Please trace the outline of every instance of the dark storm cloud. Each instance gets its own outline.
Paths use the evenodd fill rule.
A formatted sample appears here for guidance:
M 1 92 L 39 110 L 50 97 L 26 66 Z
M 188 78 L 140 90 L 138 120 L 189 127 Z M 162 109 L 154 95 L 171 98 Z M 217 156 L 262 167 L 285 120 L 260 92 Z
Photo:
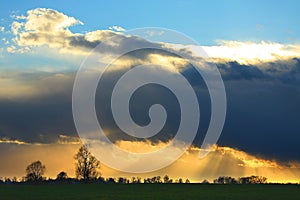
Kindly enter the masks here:
M 294 59 L 267 63 L 261 63 L 257 66 L 249 65 L 241 65 L 236 62 L 223 63 L 218 65 L 222 73 L 227 93 L 228 106 L 225 126 L 219 142 L 220 145 L 230 146 L 234 146 L 249 152 L 281 159 L 300 159 L 299 153 L 297 149 L 300 144 L 300 126 L 299 122 L 300 118 L 300 72 L 300 64 L 299 59 L 295 58 Z
M 2 94 L 0 96 L 0 137 L 14 139 L 18 139 L 27 142 L 39 142 L 43 143 L 52 142 L 57 139 L 58 135 L 66 133 L 72 135 L 76 134 L 72 119 L 71 100 L 71 96 L 74 77 L 74 73 L 68 74 L 61 74 L 43 73 L 39 72 L 35 73 L 12 73 L 6 72 L 7 76 L 14 80 L 17 79 L 18 81 L 14 88 L 10 88 Z M 13 93 L 12 96 L 8 94 Z
M 242 81 L 226 81 L 225 86 L 227 90 L 227 94 L 228 106 L 226 122 L 219 142 L 221 145 L 230 146 L 234 146 L 249 152 L 269 156 L 273 158 L 288 159 L 300 159 L 299 151 L 297 149 L 299 145 L 300 137 L 299 131 L 300 129 L 299 121 L 300 117 L 300 107 L 299 103 L 300 99 L 300 90 L 298 86 L 275 81 L 266 80 L 244 80 Z
M 257 66 L 251 65 L 241 65 L 235 62 L 219 63 L 218 66 L 223 76 L 227 94 L 228 106 L 225 126 L 218 144 L 221 145 L 235 147 L 251 153 L 259 154 L 267 157 L 284 160 L 300 160 L 298 148 L 300 144 L 300 123 L 300 89 L 299 85 L 300 75 L 300 61 L 296 59 L 267 63 L 261 63 Z M 48 74 L 36 73 L 19 76 L 26 80 L 31 82 L 31 86 L 39 85 L 35 94 L 28 97 L 6 98 L 2 97 L 0 101 L 0 137 L 4 137 L 29 142 L 54 142 L 60 134 L 77 136 L 72 117 L 71 97 L 74 74 Z M 154 142 L 158 139 L 167 140 L 172 138 L 178 127 L 178 105 L 172 94 L 164 88 L 149 85 L 142 88 L 134 94 L 131 103 L 131 109 L 135 122 L 142 125 L 149 123 L 147 112 L 152 103 L 160 103 L 166 106 L 167 111 L 170 116 L 159 138 L 153 138 Z M 210 102 L 205 85 L 199 76 L 194 73 L 193 69 L 187 68 L 182 72 L 198 92 L 201 114 L 201 127 L 194 143 L 200 145 L 208 125 L 210 114 Z M 102 107 L 99 103 L 95 107 L 105 114 L 102 120 L 106 129 L 110 129 L 110 136 L 112 140 L 125 139 L 133 139 L 123 134 L 115 125 L 110 110 Z M 98 92 L 96 99 L 109 97 L 110 93 L 108 85 L 112 83 L 121 75 L 121 71 L 116 71 L 106 75 L 107 82 L 102 91 Z M 164 130 L 169 134 L 163 134 Z
M 219 69 L 222 74 L 223 80 L 227 81 L 232 80 L 252 80 L 275 81 L 279 81 L 286 84 L 292 84 L 296 86 L 300 83 L 300 61 L 297 57 L 289 60 L 279 60 L 276 62 L 262 62 L 255 65 L 250 65 L 240 64 L 234 61 L 225 63 L 218 63 L 217 65 Z
M 254 66 L 250 66 L 239 64 L 238 62 L 232 61 L 233 62 L 223 63 L 217 64 L 218 67 L 222 75 L 223 80 L 227 81 L 228 80 L 244 80 L 263 79 L 268 79 L 269 77 L 268 75 L 263 73 L 258 67 Z

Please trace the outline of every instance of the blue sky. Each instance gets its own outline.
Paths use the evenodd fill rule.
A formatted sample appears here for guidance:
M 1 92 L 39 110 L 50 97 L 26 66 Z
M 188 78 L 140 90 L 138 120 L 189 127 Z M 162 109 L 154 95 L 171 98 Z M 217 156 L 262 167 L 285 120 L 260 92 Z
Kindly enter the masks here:
M 46 0 L 37 2 L 32 0 L 26 1 L 19 1 L 13 0 L 1 5 L 0 12 L 0 17 L 2 19 L 2 26 L 9 26 L 11 20 L 9 16 L 15 13 L 18 15 L 25 14 L 27 10 L 41 7 L 51 8 L 72 16 L 84 22 L 84 26 L 71 27 L 71 31 L 80 32 L 90 31 L 98 29 L 104 29 L 114 25 L 120 26 L 126 29 L 130 29 L 142 27 L 162 27 L 176 30 L 184 33 L 195 39 L 199 44 L 206 45 L 214 44 L 217 39 L 226 40 L 253 41 L 270 41 L 282 43 L 298 43 L 297 35 L 300 35 L 300 19 L 299 10 L 300 2 L 295 0 L 283 1 L 236 1 L 232 0 L 224 1 L 199 1 L 195 0 L 187 1 L 162 1 L 156 0 L 147 2 L 137 1 L 114 1 L 116 0 L 102 2 L 94 1 L 50 1 Z

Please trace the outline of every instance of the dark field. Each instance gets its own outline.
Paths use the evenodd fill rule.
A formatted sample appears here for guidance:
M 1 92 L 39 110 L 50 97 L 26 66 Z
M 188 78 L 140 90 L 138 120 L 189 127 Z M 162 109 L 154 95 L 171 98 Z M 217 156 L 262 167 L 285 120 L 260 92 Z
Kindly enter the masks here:
M 128 184 L 124 185 L 120 184 L 57 184 L 53 185 L 48 184 L 44 185 L 0 185 L 0 200 L 9 199 L 105 199 L 109 200 L 114 199 L 170 199 L 174 200 L 179 199 L 254 199 L 256 200 L 261 199 L 300 199 L 300 185 L 211 185 L 189 184 Z

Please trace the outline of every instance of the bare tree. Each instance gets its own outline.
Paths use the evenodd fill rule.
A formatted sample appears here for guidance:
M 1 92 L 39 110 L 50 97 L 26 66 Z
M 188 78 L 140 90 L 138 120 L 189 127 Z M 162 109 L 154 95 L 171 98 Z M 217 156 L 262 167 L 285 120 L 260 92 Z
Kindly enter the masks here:
M 42 175 L 44 174 L 46 169 L 45 165 L 42 164 L 41 161 L 36 161 L 27 166 L 26 171 L 26 178 L 24 178 L 28 181 L 36 181 L 41 180 L 43 179 Z
M 78 179 L 80 179 L 89 180 L 98 178 L 100 174 L 98 170 L 99 170 L 100 166 L 100 162 L 90 153 L 85 145 L 81 146 L 78 152 L 74 157 L 77 162 L 76 163 L 76 175 Z

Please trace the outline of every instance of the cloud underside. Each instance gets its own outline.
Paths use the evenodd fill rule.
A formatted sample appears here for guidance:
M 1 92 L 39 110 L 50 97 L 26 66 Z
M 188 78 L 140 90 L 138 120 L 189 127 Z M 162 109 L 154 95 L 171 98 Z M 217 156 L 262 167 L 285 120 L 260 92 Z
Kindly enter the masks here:
M 195 182 L 199 182 L 205 179 L 212 180 L 219 176 L 231 176 L 235 177 L 255 175 L 266 176 L 270 182 L 297 182 L 300 174 L 300 164 L 296 162 L 283 165 L 275 161 L 259 158 L 239 150 L 228 147 L 221 147 L 215 146 L 211 152 L 205 157 L 200 160 L 199 155 L 200 149 L 196 147 L 192 147 L 188 150 L 176 161 L 170 166 L 154 172 L 142 174 L 132 174 L 119 172 L 102 163 L 101 172 L 104 177 L 115 177 L 124 176 L 129 178 L 136 176 L 146 177 L 159 175 L 163 176 L 166 174 L 173 178 L 188 178 Z M 1 151 L 0 156 L 5 162 L 0 166 L 0 176 L 24 176 L 22 172 L 31 160 L 40 160 L 47 166 L 47 175 L 54 178 L 59 172 L 63 170 L 67 172 L 69 176 L 74 176 L 74 162 L 73 158 L 81 143 L 74 143 L 74 138 L 69 138 L 62 136 L 59 140 L 65 139 L 65 143 L 41 144 L 27 144 L 19 142 L 6 140 L 0 144 Z M 141 148 L 150 152 L 157 148 L 157 146 L 148 141 L 144 142 L 119 141 L 118 146 L 125 150 L 133 152 L 140 152 Z M 157 158 L 158 162 L 162 161 L 168 157 L 167 155 L 161 155 L 161 158 Z M 169 143 L 160 143 L 160 147 L 167 145 Z M 60 159 L 56 159 L 59 154 Z M 131 162 L 129 159 L 125 162 Z

